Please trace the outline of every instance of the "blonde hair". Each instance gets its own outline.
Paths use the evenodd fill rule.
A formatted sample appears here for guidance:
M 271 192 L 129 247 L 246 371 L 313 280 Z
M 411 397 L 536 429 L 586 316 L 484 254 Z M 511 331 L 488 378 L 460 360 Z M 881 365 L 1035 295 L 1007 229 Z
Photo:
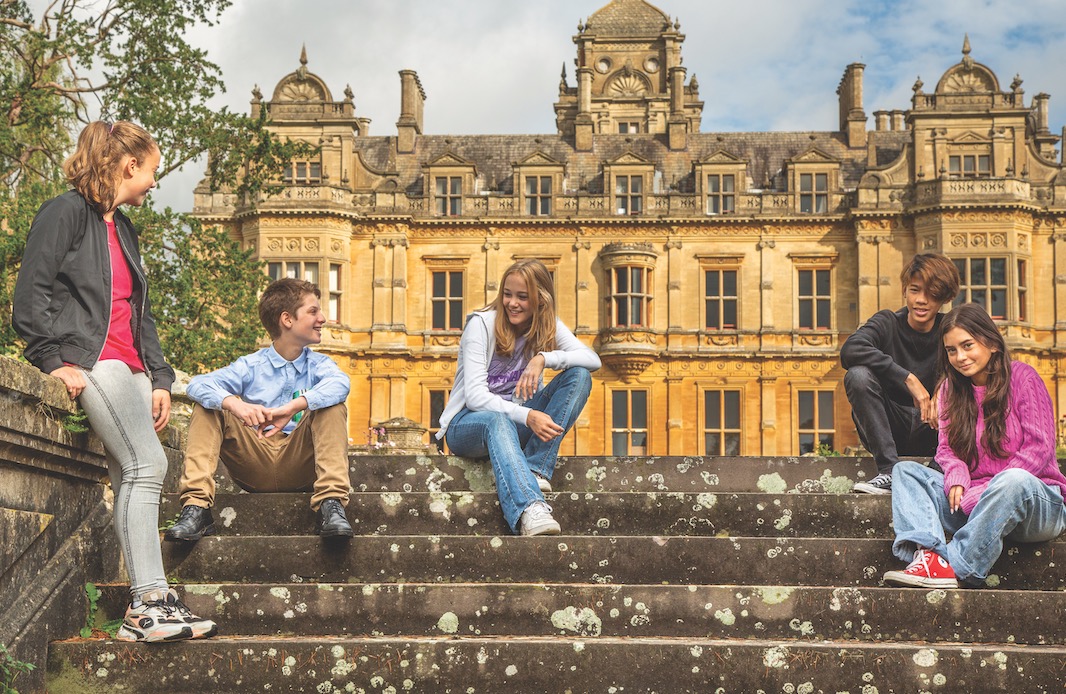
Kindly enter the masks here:
M 515 262 L 504 272 L 500 284 L 501 289 L 494 301 L 482 310 L 495 309 L 498 315 L 494 329 L 496 345 L 495 351 L 502 356 L 509 356 L 513 353 L 516 342 L 519 336 L 509 321 L 504 318 L 506 311 L 504 304 L 503 286 L 510 275 L 517 274 L 524 279 L 530 299 L 532 318 L 529 330 L 525 333 L 526 341 L 524 351 L 527 358 L 539 352 L 553 350 L 556 346 L 556 318 L 554 284 L 551 275 L 543 263 L 535 259 L 527 259 Z
M 133 157 L 142 163 L 159 148 L 148 132 L 138 125 L 125 121 L 117 121 L 112 124 L 96 120 L 84 128 L 79 136 L 75 152 L 63 162 L 63 170 L 71 186 L 90 202 L 97 211 L 103 214 L 112 209 L 121 178 L 121 165 L 124 157 Z

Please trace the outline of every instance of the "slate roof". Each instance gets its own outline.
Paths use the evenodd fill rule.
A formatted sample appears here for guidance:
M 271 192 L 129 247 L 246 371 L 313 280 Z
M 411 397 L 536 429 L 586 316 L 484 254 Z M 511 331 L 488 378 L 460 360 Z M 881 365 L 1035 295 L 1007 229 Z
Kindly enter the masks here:
M 669 18 L 664 12 L 642 0 L 614 0 L 590 16 L 587 23 L 587 31 L 598 36 L 639 37 L 655 36 L 670 26 Z

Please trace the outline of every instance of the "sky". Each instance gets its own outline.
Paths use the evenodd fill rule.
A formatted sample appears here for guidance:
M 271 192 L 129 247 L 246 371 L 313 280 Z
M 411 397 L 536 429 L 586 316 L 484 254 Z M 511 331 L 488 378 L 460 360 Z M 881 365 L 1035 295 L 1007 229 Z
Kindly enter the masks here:
M 964 36 L 969 34 L 973 58 L 993 70 L 1005 92 L 1015 75 L 1021 75 L 1027 105 L 1036 93 L 1050 93 L 1050 130 L 1059 135 L 1066 121 L 1066 12 L 1061 0 L 691 0 L 661 0 L 653 4 L 677 20 L 686 39 L 681 50 L 689 78 L 697 75 L 704 106 L 701 132 L 837 130 L 837 87 L 847 64 L 864 63 L 864 107 L 872 130 L 874 110 L 909 109 L 912 86 L 919 75 L 930 93 L 945 70 L 959 62 Z M 247 112 L 253 87 L 258 85 L 267 99 L 280 79 L 298 67 L 301 48 L 306 45 L 309 70 L 322 78 L 339 101 L 347 84 L 353 92 L 357 116 L 371 118 L 370 135 L 393 135 L 399 113 L 401 68 L 416 70 L 426 93 L 424 131 L 428 134 L 555 133 L 553 105 L 564 63 L 570 85 L 575 85 L 573 38 L 581 21 L 606 4 L 603 0 L 236 0 L 213 27 L 200 27 L 188 36 L 219 66 L 228 89 L 213 104 Z M 204 173 L 198 162 L 168 176 L 154 196 L 156 202 L 186 211 L 192 208 L 192 190 Z

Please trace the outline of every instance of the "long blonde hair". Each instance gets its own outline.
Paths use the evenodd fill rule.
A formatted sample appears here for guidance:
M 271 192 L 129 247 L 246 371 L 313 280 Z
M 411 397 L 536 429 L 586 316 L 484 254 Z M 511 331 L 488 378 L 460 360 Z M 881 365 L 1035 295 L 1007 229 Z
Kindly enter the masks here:
M 118 121 L 112 124 L 97 120 L 84 128 L 79 136 L 75 152 L 63 162 L 63 170 L 70 184 L 103 215 L 114 206 L 115 198 L 121 178 L 121 165 L 124 157 L 134 157 L 142 164 L 158 147 L 148 132 L 138 125 L 125 121 Z
M 510 274 L 518 274 L 524 279 L 530 298 L 532 317 L 530 328 L 525 334 L 526 342 L 523 350 L 527 358 L 539 352 L 555 350 L 556 344 L 556 318 L 554 284 L 550 273 L 541 261 L 534 259 L 518 260 L 506 269 L 501 279 L 499 292 L 494 301 L 482 310 L 495 309 L 498 315 L 494 329 L 496 346 L 495 351 L 502 356 L 510 356 L 513 352 L 515 344 L 519 336 L 509 321 L 504 318 L 506 311 L 504 304 L 503 287 Z

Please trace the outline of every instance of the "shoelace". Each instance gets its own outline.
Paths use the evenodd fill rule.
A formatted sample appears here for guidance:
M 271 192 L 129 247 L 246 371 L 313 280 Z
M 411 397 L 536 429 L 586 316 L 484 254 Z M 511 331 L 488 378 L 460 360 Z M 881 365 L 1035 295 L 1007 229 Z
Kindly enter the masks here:
M 929 575 L 930 571 L 929 566 L 929 556 L 931 553 L 925 550 L 919 550 L 917 554 L 908 567 L 908 569 L 915 568 L 920 565 L 925 571 L 926 575 Z

